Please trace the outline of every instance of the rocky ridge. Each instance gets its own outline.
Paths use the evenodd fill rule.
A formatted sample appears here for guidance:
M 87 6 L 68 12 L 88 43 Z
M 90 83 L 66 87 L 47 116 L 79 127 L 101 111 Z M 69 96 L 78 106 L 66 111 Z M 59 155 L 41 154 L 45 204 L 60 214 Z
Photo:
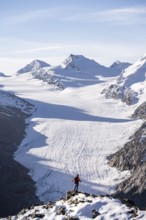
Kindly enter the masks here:
M 138 219 L 142 216 L 137 207 L 133 205 L 130 201 L 126 200 L 121 201 L 113 198 L 109 196 L 101 196 L 103 195 L 97 196 L 95 195 L 82 192 L 77 193 L 70 191 L 72 192 L 67 192 L 67 194 L 66 198 L 62 198 L 61 200 L 57 201 L 54 203 L 50 203 L 42 205 L 34 206 L 24 209 L 15 216 L 5 218 L 5 220 L 17 220 L 48 219 L 53 220 L 57 219 L 64 220 L 70 220 L 91 219 L 95 219 L 98 217 L 99 220 L 106 219 L 126 219 L 124 220 L 133 219 Z
M 35 107 L 30 103 L 23 99 L 18 97 L 14 94 L 10 92 L 6 92 L 1 90 L 0 93 L 0 97 L 1 97 L 0 101 L 0 105 L 3 106 L 7 106 L 7 107 L 9 106 L 10 108 L 14 107 L 19 109 L 26 114 L 30 115 L 35 111 Z
M 118 76 L 114 84 L 112 84 L 107 88 L 106 88 L 101 92 L 106 95 L 104 96 L 107 98 L 119 99 L 126 103 L 127 105 L 131 105 L 139 102 L 139 97 L 141 97 L 141 95 L 145 93 L 145 89 L 146 79 L 145 75 L 146 71 L 146 56 L 143 56 L 143 57 L 132 65 L 127 68 L 121 72 L 120 76 Z M 139 83 L 139 87 L 138 85 Z
M 13 106 L 8 105 L 8 103 L 5 105 L 0 104 L 0 122 L 1 126 L 0 135 L 0 174 L 1 178 L 0 185 L 0 216 L 3 217 L 10 215 L 13 215 L 19 212 L 23 208 L 33 204 L 36 204 L 40 203 L 39 199 L 36 197 L 35 192 L 34 183 L 31 178 L 28 174 L 29 171 L 13 159 L 13 154 L 17 149 L 23 139 L 25 135 L 25 131 L 26 125 L 25 119 L 29 117 L 32 114 L 34 106 L 24 100 L 20 99 L 13 94 L 1 92 L 1 96 L 3 93 L 3 96 L 12 102 L 13 100 Z
M 130 139 L 128 143 L 125 144 L 123 148 L 114 154 L 109 156 L 109 164 L 112 166 L 116 166 L 119 170 L 123 171 L 124 170 L 129 170 L 131 174 L 129 178 L 123 182 L 117 187 L 117 191 L 116 195 L 119 197 L 124 198 L 128 198 L 134 201 L 137 206 L 141 209 L 146 209 L 146 162 L 145 158 L 146 152 L 146 123 L 145 121 L 142 125 L 135 133 Z
M 21 69 L 17 71 L 16 75 L 21 75 L 26 73 L 30 73 L 30 75 L 34 77 L 33 78 L 41 80 L 46 83 L 53 88 L 56 89 L 62 90 L 69 85 L 74 87 L 73 82 L 72 84 L 72 79 L 74 79 L 75 85 L 83 86 L 97 83 L 98 81 L 98 77 L 114 77 L 119 75 L 121 71 L 125 69 L 126 67 L 130 65 L 129 63 L 119 62 L 121 61 L 116 62 L 112 65 L 110 67 L 106 67 L 100 64 L 93 60 L 87 58 L 82 55 L 75 55 L 71 54 L 68 58 L 65 59 L 61 65 L 57 66 L 52 66 L 49 64 L 43 61 L 39 60 L 35 60 L 25 66 Z
M 44 82 L 46 82 L 48 85 L 57 90 L 63 90 L 64 88 L 64 86 L 63 85 L 55 75 L 51 74 L 52 73 L 42 68 L 38 68 L 37 70 L 31 71 L 31 76 L 32 74 L 33 78 L 41 80 Z

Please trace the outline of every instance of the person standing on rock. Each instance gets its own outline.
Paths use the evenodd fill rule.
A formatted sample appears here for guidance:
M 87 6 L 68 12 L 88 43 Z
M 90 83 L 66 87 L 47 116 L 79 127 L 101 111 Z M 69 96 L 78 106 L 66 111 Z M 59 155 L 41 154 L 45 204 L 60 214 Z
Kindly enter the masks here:
M 75 185 L 74 190 L 76 192 L 78 192 L 79 182 L 81 182 L 81 181 L 78 174 L 77 174 L 72 181 L 72 183 L 73 181 Z

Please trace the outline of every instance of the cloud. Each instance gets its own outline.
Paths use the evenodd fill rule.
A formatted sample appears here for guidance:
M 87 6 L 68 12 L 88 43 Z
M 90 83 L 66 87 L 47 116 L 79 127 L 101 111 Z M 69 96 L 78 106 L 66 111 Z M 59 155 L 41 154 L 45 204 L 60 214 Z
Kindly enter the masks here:
M 14 54 L 30 53 L 39 52 L 47 51 L 56 50 L 63 49 L 62 46 L 47 46 L 45 47 L 34 48 L 28 49 L 24 49 L 11 52 Z
M 107 10 L 101 11 L 87 11 L 83 12 L 73 15 L 69 16 L 63 19 L 70 21 L 74 21 L 98 23 L 104 23 L 117 25 L 121 24 L 122 25 L 141 24 L 145 24 L 146 22 L 146 7 L 131 7 L 127 8 L 120 8 Z
M 115 9 L 101 12 L 97 14 L 97 20 L 95 21 L 104 22 L 112 22 L 114 24 L 123 24 L 127 25 L 129 24 L 133 24 L 138 23 L 136 24 L 142 23 L 146 23 L 146 6 L 145 8 L 141 7 L 137 8 L 133 7 L 135 8 L 127 8 Z M 96 19 L 96 14 L 95 17 Z
M 66 6 L 64 6 L 60 7 L 55 7 L 37 10 L 18 12 L 14 14 L 2 16 L 1 14 L 0 23 L 6 25 L 19 24 L 31 22 L 33 21 L 48 20 L 67 22 L 74 22 L 99 23 L 103 23 L 119 25 L 119 24 L 124 25 L 139 24 L 145 24 L 146 22 L 146 6 L 137 6 L 125 8 L 118 8 L 100 11 L 98 10 L 94 10 L 82 8 L 80 10 L 76 7 Z
M 44 19 L 59 19 L 64 16 L 64 14 L 68 11 L 72 10 L 73 9 L 69 6 L 70 7 L 65 6 L 67 7 L 59 7 L 49 8 L 37 10 L 24 11 L 20 13 L 21 12 L 16 12 L 12 14 L 6 14 L 1 15 L 0 22 L 1 24 L 8 25 L 16 24 L 27 23 L 33 21 Z

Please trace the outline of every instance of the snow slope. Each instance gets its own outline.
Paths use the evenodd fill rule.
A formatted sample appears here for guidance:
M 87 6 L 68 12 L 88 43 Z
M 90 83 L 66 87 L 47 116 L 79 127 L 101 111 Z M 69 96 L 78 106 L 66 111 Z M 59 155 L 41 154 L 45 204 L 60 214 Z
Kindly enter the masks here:
M 121 62 L 118 60 L 114 62 L 110 67 L 111 71 L 113 72 L 112 75 L 117 76 L 122 73 L 122 71 L 130 66 L 131 66 L 131 64 L 127 62 Z
M 131 120 L 130 117 L 134 110 L 135 106 L 128 107 L 127 105 L 116 100 L 107 100 L 101 93 L 102 89 L 110 84 L 112 79 L 105 80 L 97 84 L 83 87 L 69 87 L 61 91 L 54 89 L 44 82 L 38 79 L 34 79 L 29 73 L 19 75 L 0 79 L 0 83 L 3 85 L 2 89 L 6 91 L 14 91 L 17 96 L 24 98 L 36 107 L 36 111 L 28 121 L 29 125 L 26 130 L 27 134 L 19 147 L 19 149 L 15 154 L 15 159 L 30 170 L 30 174 L 36 183 L 36 193 L 42 201 L 55 200 L 64 196 L 65 192 L 73 188 L 72 177 L 78 173 L 80 174 L 82 181 L 80 189 L 87 192 L 91 192 L 97 194 L 106 194 L 112 192 L 115 186 L 122 180 L 130 175 L 127 171 L 122 173 L 116 169 L 108 166 L 106 158 L 109 154 L 113 153 L 122 147 L 127 140 L 142 123 L 142 120 Z
M 18 73 L 16 74 L 21 74 L 32 71 L 36 71 L 36 70 L 41 68 L 48 67 L 51 65 L 43 61 L 39 60 L 34 60 L 29 64 L 28 64 L 24 67 L 16 72 Z

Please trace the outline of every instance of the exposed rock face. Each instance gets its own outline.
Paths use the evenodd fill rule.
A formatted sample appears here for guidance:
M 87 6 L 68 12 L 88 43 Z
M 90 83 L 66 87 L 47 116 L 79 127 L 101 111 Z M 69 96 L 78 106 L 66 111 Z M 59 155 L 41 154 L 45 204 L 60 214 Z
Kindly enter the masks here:
M 5 113 L 4 109 L 5 109 L 7 113 L 7 109 L 8 110 L 10 111 L 9 114 L 11 113 L 12 114 L 14 107 L 15 109 L 17 108 L 19 109 L 28 116 L 32 114 L 35 110 L 34 106 L 30 103 L 23 99 L 19 97 L 18 97 L 12 93 L 3 91 L 0 91 L 0 106 L 2 110 L 3 108 L 3 114 Z M 6 106 L 10 106 L 10 108 L 4 107 Z M 15 115 L 15 111 L 13 114 Z
M 102 94 L 105 94 L 105 97 L 109 99 L 113 98 L 114 99 L 119 99 L 124 102 L 128 105 L 131 105 L 137 103 L 138 100 L 137 95 L 138 95 L 137 92 L 136 92 L 129 87 L 126 88 L 125 86 L 121 86 L 117 84 L 113 84 L 109 86 L 109 88 L 104 89 L 102 92 Z
M 34 184 L 30 176 L 26 174 L 29 171 L 17 162 L 13 160 L 13 155 L 17 148 L 21 142 L 25 135 L 25 118 L 28 117 L 28 114 L 22 112 L 21 110 L 14 107 L 8 107 L 0 106 L 0 126 L 1 124 L 0 131 L 0 180 L 0 217 L 4 217 L 9 215 L 13 215 L 19 212 L 23 208 L 39 203 L 38 199 L 35 195 L 35 191 Z
M 146 86 L 145 87 L 146 79 L 146 74 L 145 76 L 146 70 L 146 56 L 143 57 L 132 65 L 127 68 L 121 72 L 121 74 L 117 78 L 114 84 L 110 85 L 109 87 L 104 89 L 102 92 L 105 96 L 106 98 L 110 98 L 119 99 L 129 105 L 131 105 L 137 103 L 140 98 L 142 94 L 144 94 Z M 139 87 L 138 85 L 139 83 Z
M 131 176 L 117 187 L 117 195 L 122 197 L 123 198 L 128 198 L 134 201 L 137 206 L 142 209 L 146 209 L 146 162 L 145 158 L 146 150 L 146 121 L 131 138 L 131 139 L 121 150 L 114 154 L 109 157 L 109 163 L 111 166 L 115 166 L 122 171 L 125 170 L 130 170 L 131 174 Z
M 51 86 L 55 89 L 58 90 L 62 90 L 64 89 L 63 85 L 59 80 L 57 77 L 52 74 L 49 74 L 49 70 L 48 72 L 45 70 L 41 68 L 40 68 L 36 70 L 31 72 L 32 76 L 36 79 L 39 79 Z
M 146 102 L 143 102 L 135 111 L 133 115 L 131 116 L 134 118 L 146 119 Z

